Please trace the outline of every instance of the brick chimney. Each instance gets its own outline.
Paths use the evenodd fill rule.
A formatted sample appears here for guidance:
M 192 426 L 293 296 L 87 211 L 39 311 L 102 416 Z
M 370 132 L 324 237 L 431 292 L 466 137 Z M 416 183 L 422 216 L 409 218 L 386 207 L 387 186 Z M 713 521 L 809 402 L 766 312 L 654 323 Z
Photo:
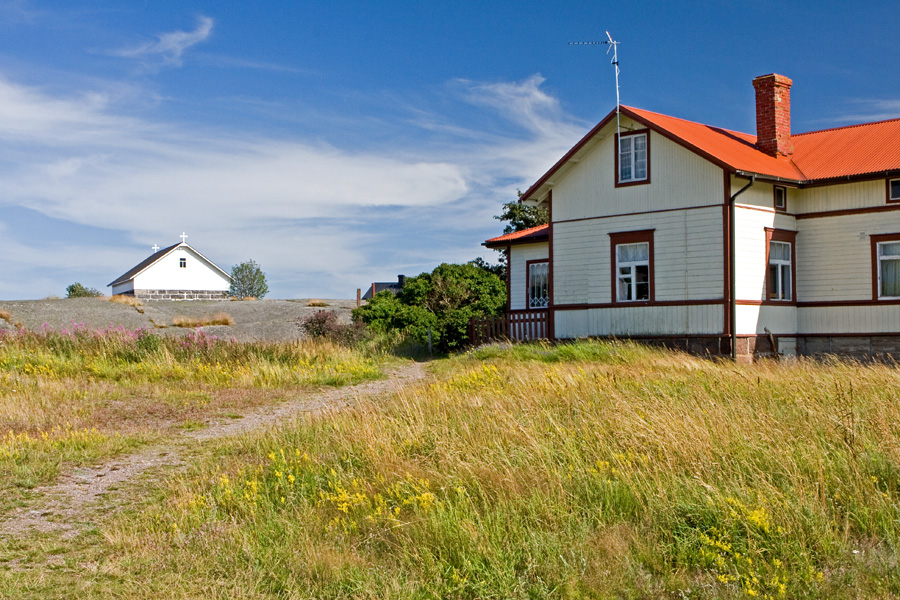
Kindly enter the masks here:
M 757 77 L 753 80 L 756 96 L 757 148 L 762 151 L 772 156 L 790 156 L 793 152 L 790 127 L 790 91 L 792 80 L 784 76 L 776 74 L 770 74 Z

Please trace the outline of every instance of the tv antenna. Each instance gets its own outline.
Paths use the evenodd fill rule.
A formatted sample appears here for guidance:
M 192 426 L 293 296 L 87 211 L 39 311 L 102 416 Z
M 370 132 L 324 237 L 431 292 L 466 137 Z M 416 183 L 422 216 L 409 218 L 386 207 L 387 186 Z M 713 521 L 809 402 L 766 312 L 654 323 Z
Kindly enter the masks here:
M 620 42 L 613 40 L 609 32 L 610 31 L 606 31 L 607 39 L 606 41 L 569 42 L 569 45 L 608 45 L 607 56 L 612 49 L 613 55 L 611 63 L 615 68 L 616 94 L 616 127 L 617 139 L 619 138 L 620 130 L 620 104 L 619 81 L 618 77 L 620 72 L 617 54 L 617 47 Z

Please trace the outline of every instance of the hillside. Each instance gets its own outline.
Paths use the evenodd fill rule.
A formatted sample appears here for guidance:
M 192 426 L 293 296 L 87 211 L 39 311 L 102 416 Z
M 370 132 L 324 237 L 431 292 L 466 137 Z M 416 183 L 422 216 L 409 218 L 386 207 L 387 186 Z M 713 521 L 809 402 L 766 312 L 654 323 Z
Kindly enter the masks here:
M 302 335 L 295 322 L 319 310 L 335 310 L 345 320 L 350 320 L 350 312 L 355 306 L 355 300 L 322 300 L 328 307 L 309 306 L 310 300 L 284 300 L 266 299 L 253 301 L 215 302 L 192 301 L 174 302 L 145 302 L 137 307 L 111 302 L 101 298 L 68 298 L 22 301 L 0 301 L 0 314 L 9 313 L 9 321 L 0 318 L 0 330 L 13 329 L 16 322 L 28 329 L 36 331 L 48 327 L 59 331 L 78 326 L 91 330 L 122 327 L 129 330 L 152 329 L 163 335 L 181 335 L 191 330 L 172 325 L 175 317 L 205 318 L 224 311 L 235 321 L 232 326 L 214 325 L 201 328 L 208 334 L 240 341 L 283 341 L 296 339 Z

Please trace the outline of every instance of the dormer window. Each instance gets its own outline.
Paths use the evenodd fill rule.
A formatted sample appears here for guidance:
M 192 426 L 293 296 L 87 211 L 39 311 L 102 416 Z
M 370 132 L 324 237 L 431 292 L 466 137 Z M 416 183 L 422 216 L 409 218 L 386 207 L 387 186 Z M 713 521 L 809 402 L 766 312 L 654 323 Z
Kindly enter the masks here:
M 786 188 L 781 186 L 774 186 L 774 207 L 776 211 L 783 212 L 787 212 L 787 195 Z
M 616 186 L 649 183 L 650 176 L 649 153 L 649 130 L 645 130 L 623 133 L 618 136 L 618 150 L 616 154 Z
M 186 268 L 186 258 L 179 258 L 179 267 L 182 268 Z
M 891 179 L 887 181 L 887 202 L 900 202 L 900 179 Z

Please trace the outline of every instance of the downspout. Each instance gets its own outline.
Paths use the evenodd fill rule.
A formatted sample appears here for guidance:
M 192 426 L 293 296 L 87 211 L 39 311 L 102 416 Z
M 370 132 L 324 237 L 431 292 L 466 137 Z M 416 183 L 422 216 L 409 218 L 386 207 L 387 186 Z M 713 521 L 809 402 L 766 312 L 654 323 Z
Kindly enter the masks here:
M 729 209 L 729 233 L 730 277 L 730 327 L 731 349 L 731 357 L 733 361 L 737 361 L 737 351 L 736 347 L 737 337 L 736 312 L 737 301 L 736 298 L 736 244 L 735 240 L 736 232 L 736 226 L 735 219 L 736 215 L 735 206 L 737 197 L 752 186 L 755 182 L 755 175 L 751 175 L 748 183 L 734 194 L 730 196 Z

